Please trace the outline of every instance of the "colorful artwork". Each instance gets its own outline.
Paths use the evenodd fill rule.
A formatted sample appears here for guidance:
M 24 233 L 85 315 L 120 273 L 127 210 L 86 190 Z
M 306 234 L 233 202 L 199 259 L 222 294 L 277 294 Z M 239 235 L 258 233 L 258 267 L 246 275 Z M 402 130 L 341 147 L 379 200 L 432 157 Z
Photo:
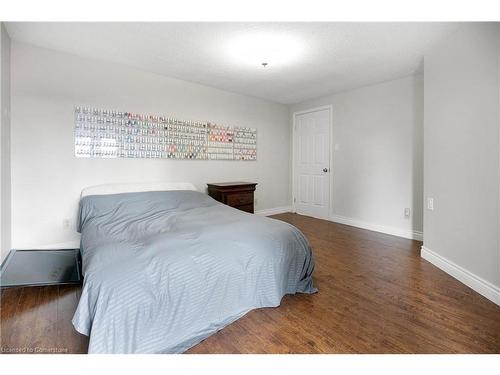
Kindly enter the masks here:
M 212 160 L 257 160 L 257 130 L 252 128 L 225 126 L 208 122 L 183 121 L 178 119 L 159 116 L 143 115 L 126 112 L 107 110 L 85 107 L 75 107 L 75 156 L 86 158 L 152 158 L 175 159 Z

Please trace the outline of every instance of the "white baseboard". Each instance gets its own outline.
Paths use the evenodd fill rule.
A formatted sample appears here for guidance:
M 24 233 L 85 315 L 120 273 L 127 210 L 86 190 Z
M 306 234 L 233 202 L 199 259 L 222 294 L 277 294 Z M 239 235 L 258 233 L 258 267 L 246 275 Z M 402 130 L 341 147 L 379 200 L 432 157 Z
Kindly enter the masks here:
M 369 230 L 387 234 L 405 238 L 423 241 L 423 233 L 420 231 L 407 230 L 398 228 L 380 225 L 376 224 L 368 223 L 338 215 L 331 215 L 330 220 L 334 222 Z
M 268 209 L 259 210 L 255 212 L 256 215 L 265 216 L 269 216 L 284 213 L 293 211 L 291 206 L 285 206 L 283 207 L 279 207 Z
M 469 271 L 429 249 L 422 246 L 421 251 L 421 257 L 434 265 L 472 289 L 498 305 L 500 305 L 500 288 L 483 279 Z
M 21 246 L 13 247 L 17 250 L 41 250 L 62 249 L 79 249 L 80 247 L 80 241 L 79 239 L 75 239 L 70 241 L 58 243 L 44 245 L 28 246 Z

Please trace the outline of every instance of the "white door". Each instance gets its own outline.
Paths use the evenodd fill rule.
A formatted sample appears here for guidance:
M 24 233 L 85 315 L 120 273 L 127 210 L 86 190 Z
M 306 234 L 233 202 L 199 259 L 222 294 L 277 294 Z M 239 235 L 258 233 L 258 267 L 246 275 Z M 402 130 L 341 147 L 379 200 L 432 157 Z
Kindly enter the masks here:
M 295 114 L 295 123 L 294 174 L 295 192 L 294 199 L 295 209 L 297 213 L 318 218 L 329 219 L 330 177 L 330 109 L 322 109 L 305 113 Z

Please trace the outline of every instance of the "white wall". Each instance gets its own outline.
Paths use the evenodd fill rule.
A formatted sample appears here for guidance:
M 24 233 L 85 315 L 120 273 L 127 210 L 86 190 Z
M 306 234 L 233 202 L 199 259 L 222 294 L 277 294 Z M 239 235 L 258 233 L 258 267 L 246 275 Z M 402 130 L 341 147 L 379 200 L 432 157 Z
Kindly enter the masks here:
M 333 139 L 332 143 L 333 157 L 333 199 L 331 213 L 333 220 L 406 237 L 421 238 L 422 224 L 422 207 L 423 183 L 422 179 L 423 79 L 421 74 L 312 100 L 291 106 L 290 113 L 325 105 L 333 105 Z M 411 208 L 412 215 L 410 220 L 404 218 L 405 207 Z
M 79 194 L 82 188 L 92 185 L 115 182 L 158 181 L 190 181 L 203 190 L 208 182 L 239 180 L 258 182 L 256 210 L 268 209 L 290 205 L 289 183 L 290 137 L 287 106 L 156 75 L 116 64 L 102 62 L 13 42 L 12 47 L 12 243 L 15 248 L 33 247 L 78 240 L 74 227 Z M 258 131 L 258 162 L 221 161 L 208 161 L 101 159 L 78 159 L 74 157 L 73 134 L 73 107 L 78 104 L 140 113 L 165 115 L 190 120 L 208 120 L 227 124 L 256 127 Z M 64 230 L 62 221 L 71 217 L 72 228 Z
M 10 38 L 3 24 L 4 23 L 0 23 L 0 117 L 0 257 L 2 261 L 10 249 L 11 241 L 11 197 L 10 134 Z
M 422 255 L 479 291 L 500 303 L 499 202 L 499 135 L 500 121 L 499 76 L 500 32 L 498 24 L 467 24 L 434 47 L 425 57 L 425 122 L 424 131 L 425 157 L 424 166 L 425 196 L 434 198 L 434 211 L 424 210 L 424 247 Z

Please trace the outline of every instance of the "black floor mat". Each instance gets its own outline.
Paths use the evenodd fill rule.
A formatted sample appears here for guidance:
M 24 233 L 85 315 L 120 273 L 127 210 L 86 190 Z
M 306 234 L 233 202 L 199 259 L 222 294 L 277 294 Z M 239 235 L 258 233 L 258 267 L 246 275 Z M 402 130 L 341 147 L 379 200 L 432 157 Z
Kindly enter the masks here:
M 7 287 L 31 285 L 77 284 L 81 282 L 80 257 L 78 249 L 63 249 L 61 250 L 12 250 L 2 265 L 0 280 L 1 287 Z

